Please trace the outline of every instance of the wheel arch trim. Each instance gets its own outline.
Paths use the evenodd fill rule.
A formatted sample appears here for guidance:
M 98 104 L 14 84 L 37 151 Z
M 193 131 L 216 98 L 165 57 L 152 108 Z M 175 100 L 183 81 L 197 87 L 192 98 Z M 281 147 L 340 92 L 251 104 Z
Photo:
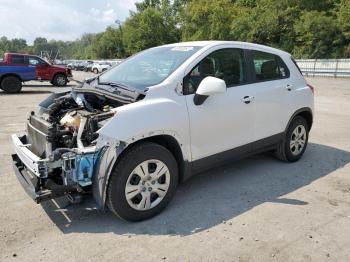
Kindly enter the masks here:
M 179 180 L 182 181 L 186 172 L 190 172 L 188 157 L 184 145 L 176 134 L 176 133 L 169 131 L 154 131 L 153 133 L 133 137 L 125 141 L 120 141 L 106 142 L 106 144 L 102 150 L 100 162 L 98 169 L 93 178 L 92 189 L 93 197 L 100 208 L 104 209 L 106 204 L 107 190 L 112 170 L 118 162 L 118 159 L 131 147 L 143 142 L 150 141 L 161 145 L 167 148 L 174 156 L 179 166 Z M 171 140 L 176 149 L 172 150 L 163 144 L 167 143 Z M 174 150 L 179 151 L 174 155 Z M 163 140 L 163 143 L 159 142 Z
M 287 132 L 288 128 L 293 120 L 297 115 L 308 114 L 309 118 L 310 119 L 305 119 L 307 122 L 309 126 L 309 130 L 310 132 L 313 122 L 313 112 L 311 108 L 309 107 L 303 107 L 294 112 L 290 118 L 287 124 L 285 129 L 285 133 Z
M 19 75 L 15 73 L 7 73 L 3 75 L 0 77 L 0 84 L 4 78 L 11 76 L 16 77 L 22 82 L 23 82 L 23 80 L 20 75 Z

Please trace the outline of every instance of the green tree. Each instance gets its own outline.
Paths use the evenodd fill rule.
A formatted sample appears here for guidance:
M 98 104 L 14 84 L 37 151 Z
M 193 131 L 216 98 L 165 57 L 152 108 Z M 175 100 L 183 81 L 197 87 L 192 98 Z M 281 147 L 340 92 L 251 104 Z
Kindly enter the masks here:
M 0 38 L 0 53 L 1 57 L 3 53 L 8 52 L 26 52 L 28 46 L 27 45 L 26 40 L 17 38 L 10 40 L 3 36 L 3 37 Z
M 169 0 L 163 0 L 159 5 L 143 8 L 141 12 L 133 12 L 129 18 L 125 22 L 123 26 L 123 41 L 125 48 L 126 54 L 129 55 L 147 48 L 155 46 L 180 41 L 180 35 L 179 30 L 177 27 L 177 22 L 171 10 L 172 7 Z
M 338 6 L 337 15 L 338 24 L 344 38 L 344 57 L 350 58 L 350 0 L 342 0 L 339 4 Z
M 183 40 L 209 40 L 213 39 L 220 40 L 231 40 L 231 35 L 230 22 L 232 19 L 233 10 L 233 6 L 232 1 L 228 0 L 219 0 L 215 1 L 207 0 L 201 1 L 193 1 L 189 3 L 183 14 L 183 18 L 182 35 Z
M 108 27 L 106 31 L 98 35 L 98 36 L 94 42 L 93 40 L 92 46 L 92 50 L 94 54 L 95 57 L 102 58 L 123 58 L 125 55 L 122 36 L 122 31 L 121 27 L 116 29 L 117 28 Z
M 138 12 L 142 12 L 144 11 L 148 8 L 158 8 L 161 4 L 161 0 L 144 0 L 144 1 L 136 3 L 135 4 L 136 8 Z
M 318 58 L 337 57 L 343 56 L 342 55 L 343 38 L 340 32 L 336 22 L 332 17 L 326 15 L 325 12 L 313 11 L 303 13 L 300 19 L 295 25 L 296 37 L 296 44 L 293 51 L 296 57 Z
M 41 37 L 37 37 L 34 41 L 33 43 L 32 52 L 35 54 L 39 55 L 41 51 L 47 51 L 49 49 L 48 46 L 48 42 L 46 38 Z

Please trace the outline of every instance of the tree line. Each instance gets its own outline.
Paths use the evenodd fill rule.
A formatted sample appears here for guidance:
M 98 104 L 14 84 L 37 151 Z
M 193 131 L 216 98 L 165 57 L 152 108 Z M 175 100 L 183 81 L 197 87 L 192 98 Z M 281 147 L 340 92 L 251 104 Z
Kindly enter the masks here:
M 61 59 L 85 59 L 124 58 L 144 49 L 155 46 L 174 42 L 198 40 L 228 40 L 252 42 L 276 47 L 292 53 L 296 58 L 343 58 L 350 57 L 350 0 L 209 0 L 145 0 L 136 4 L 136 11 L 132 11 L 129 16 L 122 24 L 110 26 L 103 32 L 95 34 L 85 34 L 75 41 L 48 40 L 41 37 L 36 38 L 33 45 L 28 45 L 24 39 L 8 39 L 4 37 L 0 37 L 0 52 L 27 52 L 39 55 L 41 51 L 58 52 Z

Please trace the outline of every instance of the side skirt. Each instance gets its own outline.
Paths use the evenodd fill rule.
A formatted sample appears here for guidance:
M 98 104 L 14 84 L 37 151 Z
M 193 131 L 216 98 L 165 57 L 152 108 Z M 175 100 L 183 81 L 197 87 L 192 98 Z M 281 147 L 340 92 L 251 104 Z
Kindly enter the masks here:
M 199 173 L 209 169 L 217 167 L 231 162 L 237 160 L 253 155 L 271 150 L 276 149 L 284 137 L 284 132 L 278 134 L 253 142 L 245 145 L 209 156 L 195 161 L 187 164 L 191 166 L 189 167 L 189 171 L 184 174 L 184 180 L 186 180 L 192 176 Z

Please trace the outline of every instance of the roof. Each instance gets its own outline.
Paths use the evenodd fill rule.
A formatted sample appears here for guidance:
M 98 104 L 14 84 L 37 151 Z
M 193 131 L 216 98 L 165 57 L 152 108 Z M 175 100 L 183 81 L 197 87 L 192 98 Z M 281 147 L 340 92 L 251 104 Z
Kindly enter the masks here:
M 25 53 L 20 53 L 6 52 L 5 55 L 19 55 L 32 56 L 36 56 L 36 55 Z
M 267 46 L 253 43 L 237 41 L 226 41 L 214 40 L 211 40 L 207 41 L 193 41 L 176 43 L 165 45 L 163 46 L 192 46 L 207 47 L 211 47 L 221 45 L 226 45 L 228 44 L 241 46 L 246 48 L 249 47 L 259 49 L 263 49 L 267 51 L 269 50 L 275 52 L 283 53 L 288 54 L 288 53 L 282 50 Z

